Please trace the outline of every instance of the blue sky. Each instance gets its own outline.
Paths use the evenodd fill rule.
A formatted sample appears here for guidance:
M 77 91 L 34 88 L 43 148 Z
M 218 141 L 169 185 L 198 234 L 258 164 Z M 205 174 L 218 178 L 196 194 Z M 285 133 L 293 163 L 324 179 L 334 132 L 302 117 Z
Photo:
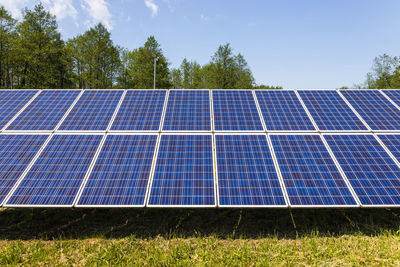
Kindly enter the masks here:
M 235 53 L 242 53 L 247 60 L 258 84 L 280 85 L 286 88 L 337 88 L 345 85 L 349 86 L 364 81 L 365 75 L 371 68 L 373 58 L 379 54 L 400 55 L 400 0 L 338 0 L 334 1 L 312 0 L 294 1 L 240 0 L 42 0 L 49 11 L 57 16 L 63 38 L 67 39 L 82 33 L 92 25 L 101 22 L 111 31 L 114 42 L 129 49 L 133 49 L 143 44 L 149 35 L 154 35 L 161 45 L 164 52 L 173 67 L 178 67 L 184 57 L 203 64 L 207 63 L 219 45 L 230 42 Z M 20 9 L 26 6 L 31 7 L 39 2 L 32 0 L 0 0 L 0 4 L 5 6 L 17 18 L 21 16 Z

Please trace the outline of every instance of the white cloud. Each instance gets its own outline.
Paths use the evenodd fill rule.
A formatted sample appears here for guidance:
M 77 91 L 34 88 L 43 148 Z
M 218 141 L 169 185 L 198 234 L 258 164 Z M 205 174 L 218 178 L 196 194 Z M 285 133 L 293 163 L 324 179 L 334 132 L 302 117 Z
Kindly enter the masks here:
M 22 17 L 22 13 L 21 10 L 27 6 L 30 2 L 33 2 L 30 0 L 0 0 L 0 6 L 4 6 L 4 8 L 10 12 L 13 17 L 19 19 Z
M 156 16 L 158 13 L 158 7 L 159 9 L 158 5 L 157 5 L 152 1 L 154 0 L 144 0 L 146 7 L 150 9 L 152 13 L 152 16 Z
M 105 0 L 83 0 L 82 7 L 83 10 L 85 10 L 90 18 L 85 22 L 88 26 L 92 26 L 100 22 L 101 23 L 109 30 L 112 30 L 113 27 L 111 18 L 111 14 L 108 8 L 108 2 L 107 4 Z
M 130 22 L 131 20 L 131 16 L 127 16 L 126 21 L 126 22 Z
M 42 0 L 44 4 L 48 7 L 50 13 L 54 15 L 59 19 L 61 20 L 67 17 L 71 17 L 75 20 L 77 19 L 77 15 L 78 13 L 73 4 L 72 5 L 72 0 Z
M 209 21 L 209 17 L 203 14 L 200 15 L 201 20 L 205 21 Z

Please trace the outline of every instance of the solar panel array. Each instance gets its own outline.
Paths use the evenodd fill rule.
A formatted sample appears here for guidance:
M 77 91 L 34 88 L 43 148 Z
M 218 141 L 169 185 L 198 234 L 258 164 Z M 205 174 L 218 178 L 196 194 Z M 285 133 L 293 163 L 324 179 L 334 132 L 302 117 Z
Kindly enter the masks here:
M 7 207 L 72 207 L 288 207 L 375 207 L 400 206 L 400 90 L 175 90 L 0 90 L 0 205 Z

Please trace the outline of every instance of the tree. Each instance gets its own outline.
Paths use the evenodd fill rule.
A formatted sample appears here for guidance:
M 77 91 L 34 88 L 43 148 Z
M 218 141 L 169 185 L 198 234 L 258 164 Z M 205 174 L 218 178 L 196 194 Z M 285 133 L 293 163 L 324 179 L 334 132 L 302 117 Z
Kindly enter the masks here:
M 37 4 L 32 11 L 25 8 L 23 21 L 17 25 L 17 30 L 18 36 L 16 41 L 15 52 L 16 56 L 15 61 L 18 66 L 17 73 L 19 77 L 18 87 L 41 88 L 63 88 L 65 75 L 65 61 L 63 60 L 64 52 L 64 42 L 61 40 L 60 35 L 55 17 L 45 10 L 42 4 Z
M 203 72 L 204 78 L 204 84 L 206 84 L 207 88 L 211 88 L 230 89 L 230 88 L 237 89 L 253 88 L 254 84 L 254 78 L 249 67 L 247 62 L 241 54 L 235 56 L 233 53 L 229 43 L 224 45 L 219 46 L 217 50 L 213 56 L 210 63 L 202 68 L 205 68 Z
M 155 36 L 150 36 L 145 43 L 144 46 L 134 50 L 130 54 L 130 60 L 131 64 L 128 66 L 127 73 L 131 76 L 132 80 L 132 88 L 153 88 L 154 66 L 154 57 L 157 57 L 158 59 L 156 63 L 156 88 L 170 88 L 171 85 L 167 59 L 164 56 L 159 44 L 154 37 Z
M 171 72 L 171 82 L 172 88 L 177 89 L 183 88 L 182 87 L 182 74 L 180 69 L 177 68 L 173 68 Z
M 4 7 L 1 6 L 0 9 L 0 88 L 9 88 L 13 86 L 12 81 L 13 59 L 12 55 L 14 39 L 16 38 L 16 34 L 15 30 L 16 20 L 14 20 Z
M 91 28 L 82 35 L 76 37 L 69 41 L 67 45 L 72 53 L 74 73 L 76 73 L 75 84 L 80 88 L 112 88 L 117 79 L 117 74 L 119 73 L 121 64 L 119 50 L 113 43 L 110 32 L 100 23 L 93 28 Z
M 372 68 L 372 72 L 367 73 L 366 78 L 365 84 L 359 87 L 368 88 L 380 88 L 384 89 L 389 88 L 399 88 L 398 75 L 399 70 L 400 66 L 400 57 L 392 57 L 386 54 L 384 54 L 375 58 Z

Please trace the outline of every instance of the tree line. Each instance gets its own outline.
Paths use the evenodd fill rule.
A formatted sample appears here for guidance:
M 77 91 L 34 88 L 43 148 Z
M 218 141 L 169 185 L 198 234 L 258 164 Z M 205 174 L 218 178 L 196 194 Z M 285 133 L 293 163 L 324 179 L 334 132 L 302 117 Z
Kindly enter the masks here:
M 109 31 L 101 24 L 96 25 L 82 34 L 66 41 L 61 39 L 56 18 L 47 11 L 41 3 L 31 9 L 24 8 L 22 21 L 15 20 L 4 7 L 0 7 L 0 88 L 138 88 L 153 88 L 154 57 L 158 58 L 156 65 L 157 70 L 156 81 L 157 88 L 206 88 L 210 89 L 219 88 L 282 88 L 262 85 L 257 85 L 247 62 L 242 54 L 234 54 L 230 44 L 220 45 L 209 63 L 203 66 L 194 61 L 185 58 L 179 68 L 171 68 L 169 63 L 156 39 L 152 35 L 148 38 L 144 45 L 131 51 L 114 44 Z
M 374 59 L 372 67 L 372 71 L 367 73 L 365 82 L 361 84 L 357 84 L 353 87 L 359 88 L 374 89 L 400 89 L 400 57 L 384 54 L 380 55 Z

